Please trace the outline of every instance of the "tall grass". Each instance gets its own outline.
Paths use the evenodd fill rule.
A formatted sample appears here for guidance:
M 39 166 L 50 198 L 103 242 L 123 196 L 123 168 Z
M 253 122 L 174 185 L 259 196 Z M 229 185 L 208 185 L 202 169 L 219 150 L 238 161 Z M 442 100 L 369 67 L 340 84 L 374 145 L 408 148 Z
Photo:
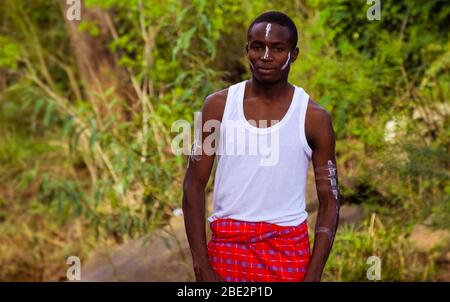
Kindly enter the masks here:
M 374 213 L 362 223 L 357 225 L 345 225 L 340 227 L 331 253 L 325 269 L 323 279 L 327 281 L 372 281 L 367 275 L 374 263 L 369 261 L 369 257 L 374 256 L 378 257 L 380 261 L 380 281 L 432 281 L 436 273 L 435 261 L 438 253 L 432 253 L 426 254 L 417 252 L 408 240 L 409 233 L 411 232 L 411 226 L 384 225 L 379 217 Z

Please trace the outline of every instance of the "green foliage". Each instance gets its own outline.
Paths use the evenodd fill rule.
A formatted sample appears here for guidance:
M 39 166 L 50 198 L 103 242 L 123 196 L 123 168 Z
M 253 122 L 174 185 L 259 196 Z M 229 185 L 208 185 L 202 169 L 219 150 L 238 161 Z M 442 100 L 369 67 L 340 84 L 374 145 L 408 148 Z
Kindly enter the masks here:
M 366 17 L 368 6 L 365 1 L 338 0 L 280 1 L 193 1 L 87 0 L 77 30 L 90 38 L 85 46 L 89 51 L 77 51 L 60 3 L 43 0 L 29 2 L 6 0 L 0 14 L 0 177 L 4 187 L 0 192 L 0 226 L 10 234 L 0 238 L 10 245 L 16 240 L 25 240 L 22 247 L 27 248 L 37 241 L 40 248 L 46 243 L 27 233 L 36 219 L 44 226 L 36 236 L 50 236 L 54 231 L 52 223 L 66 227 L 70 221 L 90 221 L 83 229 L 102 242 L 118 242 L 145 234 L 164 224 L 181 202 L 181 186 L 186 158 L 172 154 L 169 143 L 177 133 L 170 132 L 173 122 L 183 119 L 193 123 L 193 111 L 199 111 L 207 95 L 250 76 L 245 56 L 246 30 L 254 17 L 266 10 L 281 10 L 290 15 L 298 26 L 300 55 L 291 68 L 290 81 L 302 87 L 311 94 L 312 98 L 331 113 L 337 139 L 336 149 L 345 201 L 362 203 L 367 211 L 378 213 L 384 222 L 384 228 L 367 225 L 342 229 L 329 262 L 327 280 L 365 280 L 362 258 L 375 254 L 380 255 L 388 267 L 385 278 L 392 280 L 428 280 L 432 270 L 430 262 L 417 260 L 414 253 L 403 240 L 402 223 L 412 224 L 431 216 L 435 226 L 448 228 L 449 188 L 449 84 L 450 46 L 448 29 L 450 10 L 445 0 L 431 0 L 418 3 L 390 0 L 382 1 L 381 21 L 368 21 Z M 6 219 L 6 213 L 27 213 L 32 208 L 36 216 L 17 228 L 22 236 L 13 237 L 14 219 Z M 415 269 L 398 262 L 394 254 L 418 263 Z M 18 264 L 0 278 L 8 278 L 21 271 Z M 22 256 L 20 264 L 31 265 L 35 260 L 17 252 Z M 82 69 L 86 59 L 91 69 Z M 30 273 L 29 278 L 47 278 Z M 90 51 L 96 55 L 95 60 L 88 56 Z M 395 128 L 388 131 L 389 122 Z
M 3 68 L 14 70 L 16 70 L 18 66 L 18 62 L 20 57 L 20 54 L 18 45 L 11 39 L 7 37 L 0 36 L 0 69 Z
M 400 281 L 404 280 L 415 281 L 428 281 L 432 280 L 436 270 L 434 262 L 436 255 L 434 254 L 426 255 L 418 254 L 406 239 L 408 230 L 404 228 L 395 226 L 386 227 L 376 216 L 373 216 L 362 224 L 358 225 L 345 225 L 341 227 L 336 237 L 333 248 L 326 266 L 325 271 L 324 280 L 329 281 L 345 281 L 349 282 L 362 281 L 370 281 L 367 276 L 367 272 L 373 263 L 368 261 L 369 257 L 375 256 L 379 258 L 380 262 L 380 281 Z

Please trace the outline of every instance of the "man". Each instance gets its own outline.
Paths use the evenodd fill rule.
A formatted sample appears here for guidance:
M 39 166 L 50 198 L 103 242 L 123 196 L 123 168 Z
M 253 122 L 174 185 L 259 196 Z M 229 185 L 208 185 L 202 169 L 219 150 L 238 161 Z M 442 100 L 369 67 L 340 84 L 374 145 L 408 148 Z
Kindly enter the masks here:
M 297 58 L 299 51 L 297 44 L 297 30 L 292 20 L 281 12 L 267 12 L 256 18 L 248 28 L 247 56 L 252 73 L 252 78 L 210 95 L 206 98 L 201 113 L 201 140 L 194 143 L 189 159 L 183 187 L 183 207 L 186 230 L 192 254 L 196 281 L 319 281 L 332 246 L 338 224 L 340 199 L 335 156 L 335 138 L 330 115 L 307 95 L 304 90 L 288 82 L 289 67 Z M 311 159 L 314 167 L 315 180 L 319 203 L 313 250 L 311 254 L 306 223 L 305 198 L 306 176 Z M 217 154 L 218 160 L 214 186 L 214 213 L 208 218 L 212 232 L 212 240 L 207 244 L 205 225 L 205 189 Z M 208 145 L 204 143 L 211 136 L 215 137 L 214 152 L 207 152 Z M 220 121 L 219 130 L 204 126 L 212 121 Z

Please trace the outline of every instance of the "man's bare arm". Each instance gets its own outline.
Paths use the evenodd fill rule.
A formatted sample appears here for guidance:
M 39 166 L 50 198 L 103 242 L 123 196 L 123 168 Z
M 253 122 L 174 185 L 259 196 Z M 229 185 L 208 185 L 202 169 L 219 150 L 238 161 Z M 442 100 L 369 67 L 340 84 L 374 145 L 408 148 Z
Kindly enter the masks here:
M 210 129 L 213 131 L 201 131 L 202 141 L 194 141 L 188 161 L 183 187 L 183 209 L 186 231 L 192 255 L 194 270 L 197 281 L 221 281 L 219 276 L 210 268 L 207 249 L 206 234 L 205 223 L 206 225 L 205 200 L 205 188 L 209 180 L 215 157 L 215 153 L 206 152 L 204 144 L 202 144 L 209 135 L 217 135 L 219 129 Z M 203 130 L 205 123 L 212 120 L 221 121 L 223 113 L 226 97 L 225 91 L 221 91 L 206 98 L 201 111 L 201 115 L 202 123 L 197 125 Z
M 314 170 L 316 187 L 319 202 L 319 206 L 315 228 L 315 240 L 308 271 L 305 277 L 305 281 L 320 281 L 321 277 L 333 243 L 335 234 L 337 230 L 339 218 L 340 197 L 337 171 L 335 155 L 335 137 L 330 114 L 314 103 L 307 110 L 311 109 L 307 122 L 307 129 L 311 142 L 313 151 L 312 158 Z

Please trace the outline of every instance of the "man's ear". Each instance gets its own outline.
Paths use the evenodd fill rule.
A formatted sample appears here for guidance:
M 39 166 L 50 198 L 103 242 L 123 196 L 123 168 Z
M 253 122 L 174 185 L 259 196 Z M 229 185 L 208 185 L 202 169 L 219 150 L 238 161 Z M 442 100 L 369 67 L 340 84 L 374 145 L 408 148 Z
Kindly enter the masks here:
M 299 54 L 299 49 L 300 48 L 296 47 L 295 48 L 291 53 L 291 62 L 295 62 Z

